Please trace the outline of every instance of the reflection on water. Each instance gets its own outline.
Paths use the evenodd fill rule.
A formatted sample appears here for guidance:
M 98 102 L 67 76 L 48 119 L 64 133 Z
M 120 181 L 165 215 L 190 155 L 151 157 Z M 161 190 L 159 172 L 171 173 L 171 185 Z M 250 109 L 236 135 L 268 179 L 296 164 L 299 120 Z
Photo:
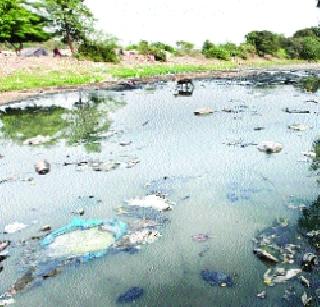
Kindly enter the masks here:
M 20 143 L 38 136 L 46 137 L 45 144 L 54 144 L 61 140 L 66 140 L 66 144 L 73 145 L 83 144 L 88 152 L 101 152 L 100 134 L 107 132 L 110 126 L 110 121 L 108 118 L 108 113 L 114 111 L 118 108 L 124 105 L 124 101 L 115 99 L 109 94 L 94 92 L 88 94 L 88 95 L 84 102 L 81 96 L 79 101 L 75 102 L 72 108 L 68 108 L 59 106 L 40 106 L 38 105 L 13 108 L 8 106 L 4 111 L 0 111 L 1 128 L 1 132 L 4 137 L 13 141 Z

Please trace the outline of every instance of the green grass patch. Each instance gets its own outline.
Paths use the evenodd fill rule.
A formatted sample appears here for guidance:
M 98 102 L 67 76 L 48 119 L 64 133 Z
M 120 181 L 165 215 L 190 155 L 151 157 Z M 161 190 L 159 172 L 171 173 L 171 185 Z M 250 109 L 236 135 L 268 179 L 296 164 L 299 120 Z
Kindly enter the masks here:
M 29 73 L 22 71 L 0 78 L 0 92 L 4 92 L 27 89 L 38 88 L 51 87 L 55 87 L 71 85 L 77 85 L 95 83 L 99 82 L 103 80 L 103 74 L 96 72 L 86 72 L 64 71 L 36 72 Z

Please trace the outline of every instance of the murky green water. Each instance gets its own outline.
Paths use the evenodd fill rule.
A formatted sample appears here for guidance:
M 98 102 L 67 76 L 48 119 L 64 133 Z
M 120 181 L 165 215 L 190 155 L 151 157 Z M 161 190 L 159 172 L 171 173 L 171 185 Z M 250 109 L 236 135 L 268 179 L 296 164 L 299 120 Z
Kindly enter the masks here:
M 8 110 L 0 115 L 2 135 L 0 153 L 5 157 L 0 160 L 0 180 L 13 176 L 17 179 L 0 184 L 0 230 L 14 221 L 22 222 L 29 226 L 21 232 L 10 235 L 0 235 L 0 239 L 23 240 L 40 233 L 38 227 L 49 224 L 54 228 L 66 225 L 72 217 L 72 211 L 79 207 L 85 208 L 85 218 L 109 218 L 115 215 L 112 209 L 123 205 L 125 200 L 149 193 L 145 183 L 167 176 L 176 180 L 170 181 L 168 198 L 176 203 L 172 212 L 165 213 L 170 221 L 161 231 L 162 237 L 153 244 L 143 246 L 139 253 L 132 255 L 125 253 L 107 256 L 76 267 L 66 267 L 61 274 L 15 296 L 17 306 L 114 306 L 119 295 L 131 287 L 138 286 L 144 289 L 144 296 L 135 302 L 135 306 L 280 306 L 285 304 L 280 298 L 285 286 L 270 289 L 267 300 L 257 300 L 256 293 L 264 289 L 262 276 L 267 267 L 252 254 L 252 239 L 258 231 L 270 225 L 276 218 L 288 217 L 294 222 L 300 212 L 288 208 L 290 195 L 312 201 L 319 192 L 314 173 L 310 171 L 311 162 L 306 160 L 302 153 L 311 150 L 312 143 L 318 135 L 320 123 L 319 119 L 320 105 L 305 101 L 320 98 L 317 93 L 305 93 L 292 85 L 254 86 L 236 81 L 195 81 L 195 90 L 192 97 L 174 97 L 174 83 L 158 84 L 154 90 L 144 89 L 123 92 L 103 91 L 90 94 L 91 102 L 84 106 L 73 105 L 80 99 L 78 93 L 56 95 L 12 105 L 23 110 Z M 23 247 L 10 248 L 11 257 L 4 261 L 4 269 L 0 276 L 0 293 L 4 292 L 22 273 L 18 270 L 22 260 Z M 207 269 L 236 275 L 233 288 L 211 287 L 200 278 L 200 270 Z M 91 169 L 74 165 L 64 166 L 64 162 L 78 162 L 89 159 L 105 161 L 111 160 L 123 162 L 118 169 L 108 172 L 96 172 Z M 258 151 L 256 146 L 243 144 L 260 142 L 266 140 L 281 142 L 285 148 L 280 154 L 267 155 Z M 34 164 L 43 157 L 51 163 L 51 172 L 44 177 L 34 173 Z M 23 141 L 38 135 L 47 135 L 51 137 L 49 144 L 37 146 L 22 145 Z M 194 110 L 209 105 L 215 112 L 211 116 L 197 117 L 193 115 Z M 299 123 L 310 125 L 313 129 L 301 132 L 290 131 L 287 126 Z M 210 239 L 203 243 L 192 241 L 192 234 L 210 234 Z M 310 114 L 291 114 L 281 111 L 287 107 L 293 110 L 310 110 Z M 139 164 L 129 169 L 127 162 L 140 159 Z M 224 109 L 236 109 L 238 113 L 220 112 Z M 82 101 L 89 101 L 88 93 L 82 93 Z M 265 130 L 255 131 L 255 126 L 264 126 Z M 125 147 L 120 142 L 133 142 Z M 34 181 L 23 181 L 32 176 Z M 198 254 L 204 250 L 203 258 Z

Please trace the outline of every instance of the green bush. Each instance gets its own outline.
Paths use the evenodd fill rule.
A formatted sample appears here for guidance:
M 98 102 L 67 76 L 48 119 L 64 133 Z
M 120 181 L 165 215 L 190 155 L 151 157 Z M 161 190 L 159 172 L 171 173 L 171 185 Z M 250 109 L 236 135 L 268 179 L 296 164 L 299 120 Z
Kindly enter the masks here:
M 144 55 L 146 56 L 150 55 L 154 56 L 155 60 L 165 62 L 166 60 L 166 49 L 171 46 L 169 46 L 162 43 L 157 43 L 149 44 L 149 42 L 144 40 L 141 40 L 136 46 L 136 50 L 138 51 L 140 55 Z
M 205 50 L 203 54 L 207 57 L 210 58 L 216 58 L 222 60 L 230 60 L 231 54 L 230 56 L 230 52 L 227 49 L 222 46 L 217 45 L 213 45 L 208 49 Z
M 240 57 L 245 60 L 246 60 L 251 56 L 255 55 L 257 53 L 256 48 L 252 45 L 248 43 L 241 43 L 239 47 L 239 57 Z
M 276 34 L 269 31 L 263 30 L 265 31 L 253 31 L 249 33 L 245 36 L 246 38 L 246 42 L 255 46 L 257 51 L 258 55 L 262 56 L 267 55 L 275 55 L 275 54 L 281 47 L 281 43 L 284 38 L 282 35 Z
M 304 60 L 320 60 L 320 43 L 318 39 L 310 37 L 307 37 L 302 40 L 302 44 L 301 49 L 299 52 L 299 58 L 303 59 Z
M 274 55 L 278 58 L 282 59 L 286 59 L 288 56 L 286 50 L 283 48 L 279 48 L 275 54 Z
M 116 46 L 117 48 L 115 41 L 111 39 L 109 40 L 107 39 L 103 40 L 85 39 L 80 45 L 78 49 L 78 52 L 77 57 L 79 58 L 83 58 L 91 60 L 97 62 L 114 62 L 114 63 L 118 61 L 118 58 L 116 52 Z

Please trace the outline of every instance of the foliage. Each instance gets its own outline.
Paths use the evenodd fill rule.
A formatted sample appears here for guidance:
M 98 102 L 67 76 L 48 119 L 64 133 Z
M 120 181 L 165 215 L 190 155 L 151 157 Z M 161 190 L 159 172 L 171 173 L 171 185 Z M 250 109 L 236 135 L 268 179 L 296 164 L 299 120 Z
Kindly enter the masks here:
M 285 48 L 279 48 L 274 55 L 278 58 L 283 59 L 287 58 L 288 56 Z
M 55 32 L 56 35 L 62 37 L 62 40 L 67 43 L 72 53 L 75 53 L 74 47 L 74 43 L 82 40 L 92 31 L 93 27 L 93 16 L 89 8 L 85 5 L 83 0 L 44 0 L 45 2 L 47 11 L 51 22 L 51 26 Z
M 78 54 L 76 55 L 80 58 L 84 58 L 97 62 L 117 62 L 118 58 L 116 52 L 117 43 L 115 39 L 107 37 L 103 35 L 99 35 L 91 38 L 85 38 L 80 45 L 78 49 Z
M 303 91 L 305 91 L 311 93 L 316 93 L 318 90 L 320 86 L 320 79 L 316 76 L 311 76 L 304 78 L 300 80 L 299 85 L 299 87 L 303 89 Z
M 240 57 L 245 60 L 246 60 L 250 57 L 256 54 L 256 48 L 252 45 L 248 43 L 241 43 L 239 47 L 239 57 Z
M 147 55 L 151 55 L 154 56 L 155 60 L 165 62 L 166 60 L 166 53 L 165 51 L 166 45 L 165 45 L 161 43 L 157 43 L 149 44 L 149 42 L 144 40 L 141 40 L 136 47 L 137 51 L 138 49 L 139 54 L 149 56 Z
M 267 55 L 275 55 L 276 52 L 281 48 L 281 44 L 283 37 L 281 35 L 273 33 L 270 31 L 263 30 L 265 31 L 254 31 L 250 32 L 245 36 L 246 40 L 247 43 L 252 44 L 256 48 L 258 55 L 262 56 Z
M 302 43 L 301 50 L 299 50 L 299 58 L 306 60 L 320 60 L 320 42 L 318 39 L 310 37 L 307 37 L 302 39 Z
M 49 33 L 44 30 L 47 20 L 43 16 L 36 13 L 34 7 L 38 3 L 33 1 L 32 5 L 27 3 L 22 0 L 0 0 L 0 43 L 8 43 L 13 46 L 16 51 L 22 50 L 24 42 L 39 42 L 46 41 L 49 37 Z
M 34 71 L 31 75 L 29 72 L 19 71 L 15 73 L 11 74 L 7 76 L 0 77 L 0 93 L 10 91 L 16 90 L 46 87 L 53 86 L 57 86 L 78 85 L 83 84 L 96 83 L 104 79 L 102 72 L 90 71 L 76 71 L 64 70 L 62 71 L 51 71 L 47 72 L 39 71 Z
M 182 40 L 180 40 L 176 42 L 176 55 L 179 56 L 190 55 L 194 54 L 194 45 L 193 43 Z
M 293 37 L 296 38 L 303 38 L 307 37 L 320 38 L 320 27 L 318 26 L 316 27 L 314 27 L 302 29 L 298 30 L 295 32 Z

